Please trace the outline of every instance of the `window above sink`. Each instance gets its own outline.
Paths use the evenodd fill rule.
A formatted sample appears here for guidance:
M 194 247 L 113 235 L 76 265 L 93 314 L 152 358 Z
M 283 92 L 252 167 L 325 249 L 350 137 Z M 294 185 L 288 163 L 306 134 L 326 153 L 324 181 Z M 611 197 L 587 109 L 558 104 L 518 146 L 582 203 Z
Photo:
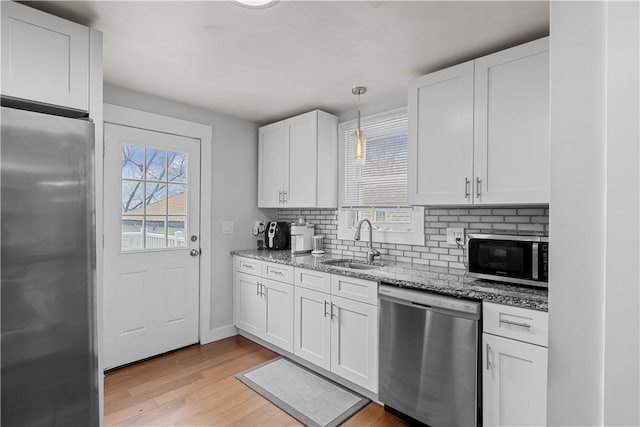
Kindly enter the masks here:
M 340 200 L 338 214 L 338 238 L 344 240 L 353 240 L 358 222 L 365 218 L 370 220 L 374 226 L 373 241 L 379 243 L 394 243 L 424 245 L 424 208 L 409 206 L 407 202 L 407 161 L 408 149 L 407 142 L 408 120 L 406 107 L 361 118 L 361 128 L 366 138 L 363 157 L 356 160 L 353 154 L 353 134 L 356 127 L 356 121 L 350 121 L 339 124 L 340 162 Z

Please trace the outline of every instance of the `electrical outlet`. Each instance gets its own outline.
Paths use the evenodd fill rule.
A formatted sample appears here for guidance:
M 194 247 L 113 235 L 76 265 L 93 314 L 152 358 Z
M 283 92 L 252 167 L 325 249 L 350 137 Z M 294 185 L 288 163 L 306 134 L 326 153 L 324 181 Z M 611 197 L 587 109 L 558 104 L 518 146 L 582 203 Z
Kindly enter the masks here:
M 447 231 L 447 238 L 446 243 L 448 244 L 455 245 L 458 243 L 464 246 L 464 229 L 462 228 L 447 228 L 446 233 Z

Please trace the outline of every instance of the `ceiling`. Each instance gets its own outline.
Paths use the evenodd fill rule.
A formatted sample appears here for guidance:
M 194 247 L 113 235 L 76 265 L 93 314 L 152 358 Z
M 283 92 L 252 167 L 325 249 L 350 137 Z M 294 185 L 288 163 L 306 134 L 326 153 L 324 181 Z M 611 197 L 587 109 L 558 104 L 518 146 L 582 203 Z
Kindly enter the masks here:
M 362 105 L 381 103 L 390 98 L 405 96 L 407 83 L 410 79 L 447 66 L 547 35 L 549 30 L 549 3 L 545 1 L 293 1 L 281 0 L 270 8 L 254 10 L 226 1 L 47 1 L 24 2 L 31 6 L 101 30 L 104 36 L 104 78 L 107 83 L 264 124 L 317 108 L 336 113 L 353 110 L 358 99 L 350 93 L 353 85 L 367 86 L 368 90 L 361 98 Z

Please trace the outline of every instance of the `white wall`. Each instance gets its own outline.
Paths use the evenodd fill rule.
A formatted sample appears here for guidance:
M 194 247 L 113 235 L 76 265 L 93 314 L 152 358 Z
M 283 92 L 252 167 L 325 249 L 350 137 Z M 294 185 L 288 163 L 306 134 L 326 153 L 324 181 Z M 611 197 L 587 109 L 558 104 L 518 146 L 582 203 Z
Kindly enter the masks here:
M 257 210 L 257 164 L 258 158 L 257 127 L 255 123 L 144 94 L 105 84 L 103 102 L 209 125 L 213 126 L 212 151 L 212 184 L 203 183 L 202 191 L 208 192 L 212 199 L 212 251 L 208 259 L 212 264 L 211 295 L 211 329 L 204 334 L 205 342 L 222 338 L 236 333 L 233 323 L 232 300 L 232 265 L 231 250 L 253 248 L 256 244 L 256 239 L 251 232 L 254 220 L 263 219 L 270 214 L 276 219 L 274 212 Z M 222 235 L 222 221 L 233 221 L 235 234 L 230 235 Z
M 607 426 L 620 425 L 640 425 L 640 285 L 638 237 L 640 230 L 639 218 L 640 184 L 640 3 L 634 2 L 609 2 L 607 9 L 607 107 L 607 123 L 606 228 L 607 232 L 606 249 L 604 357 L 604 391 L 603 424 Z
M 639 345 L 638 204 L 640 191 L 638 145 L 638 23 L 638 5 L 634 2 L 558 2 L 550 3 L 551 163 L 549 327 L 548 425 L 639 425 L 639 381 L 638 377 Z

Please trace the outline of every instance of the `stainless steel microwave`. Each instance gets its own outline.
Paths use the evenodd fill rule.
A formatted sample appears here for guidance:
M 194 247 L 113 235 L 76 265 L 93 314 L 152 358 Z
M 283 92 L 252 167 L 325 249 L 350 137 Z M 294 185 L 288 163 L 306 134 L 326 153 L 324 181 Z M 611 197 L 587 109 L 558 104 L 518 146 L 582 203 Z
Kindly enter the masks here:
M 494 235 L 482 234 L 469 234 L 467 244 L 468 275 L 480 278 L 518 284 L 531 285 L 541 287 L 548 287 L 548 250 L 549 242 L 547 237 L 537 236 Z

